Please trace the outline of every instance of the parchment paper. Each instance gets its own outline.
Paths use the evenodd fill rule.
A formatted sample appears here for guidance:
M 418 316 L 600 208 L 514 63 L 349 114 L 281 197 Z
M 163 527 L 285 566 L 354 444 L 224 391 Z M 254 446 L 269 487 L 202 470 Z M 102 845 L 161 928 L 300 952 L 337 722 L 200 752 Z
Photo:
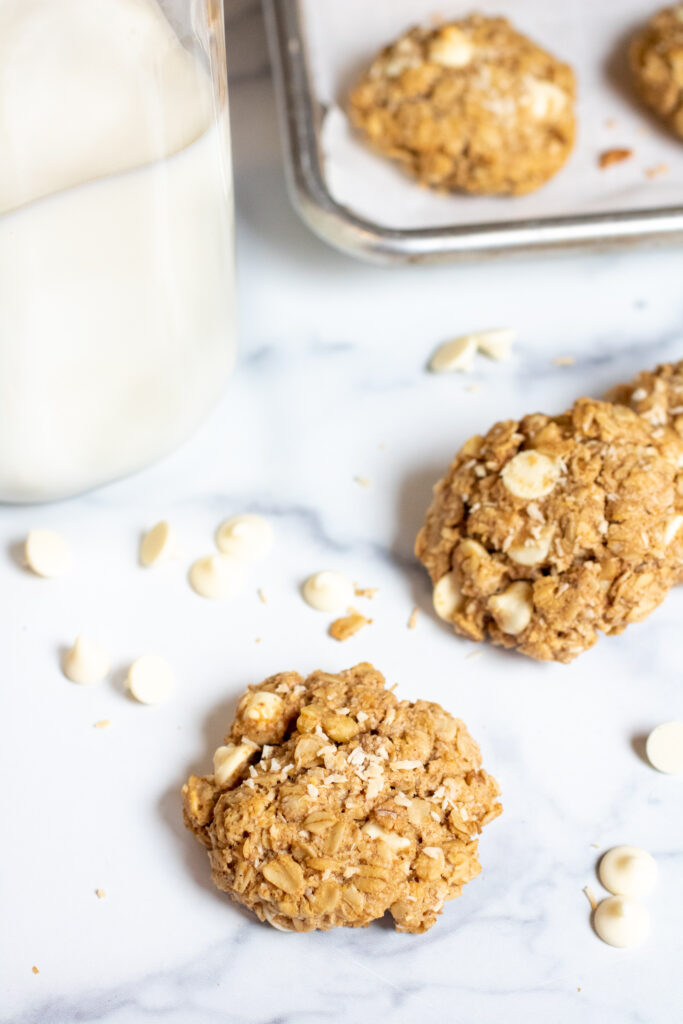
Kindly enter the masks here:
M 326 180 L 333 196 L 356 213 L 383 226 L 420 228 L 593 212 L 656 208 L 683 203 L 683 143 L 668 133 L 638 101 L 631 86 L 625 54 L 628 38 L 658 5 L 638 0 L 477 0 L 473 5 L 447 0 L 436 5 L 428 0 L 303 0 L 316 97 L 329 108 L 322 127 Z M 496 198 L 441 195 L 420 187 L 392 163 L 370 151 L 353 133 L 344 112 L 345 98 L 356 77 L 377 51 L 412 24 L 428 22 L 434 15 L 451 19 L 474 11 L 507 16 L 515 26 L 575 68 L 579 87 L 577 144 L 567 164 L 549 184 L 531 196 Z M 603 170 L 598 167 L 599 153 L 619 146 L 633 149 L 632 158 Z M 650 180 L 644 172 L 663 163 L 668 172 Z

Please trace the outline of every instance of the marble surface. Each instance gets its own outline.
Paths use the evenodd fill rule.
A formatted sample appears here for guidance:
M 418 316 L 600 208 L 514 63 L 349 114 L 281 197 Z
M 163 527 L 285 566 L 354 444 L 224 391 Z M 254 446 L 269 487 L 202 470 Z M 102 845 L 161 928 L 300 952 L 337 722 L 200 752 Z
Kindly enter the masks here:
M 134 478 L 56 506 L 0 509 L 1 807 L 3 826 L 0 1020 L 8 1024 L 158 1024 L 465 1021 L 480 1024 L 675 1024 L 682 1016 L 681 919 L 683 904 L 682 780 L 657 774 L 641 758 L 641 736 L 661 720 L 683 717 L 679 643 L 683 590 L 673 594 L 647 622 L 595 647 L 569 667 L 541 665 L 485 647 L 477 658 L 431 614 L 429 587 L 410 550 L 435 479 L 463 439 L 503 416 L 564 407 L 577 393 L 598 393 L 643 366 L 683 355 L 681 252 L 668 251 L 433 269 L 368 268 L 328 249 L 298 221 L 285 196 L 272 96 L 258 8 L 242 3 L 230 33 L 240 275 L 241 359 L 224 402 L 193 439 L 172 457 Z M 366 930 L 290 936 L 263 927 L 212 889 L 205 853 L 182 828 L 178 790 L 189 771 L 205 769 L 243 687 L 283 668 L 337 670 L 364 659 L 373 660 L 404 697 L 435 699 L 465 719 L 502 787 L 505 814 L 487 829 L 480 846 L 483 871 L 426 936 L 400 936 L 382 922 Z M 584 884 L 601 893 L 594 871 L 599 851 L 619 843 L 641 844 L 657 857 L 661 882 L 651 898 L 653 937 L 641 950 L 621 951 L 602 945 L 592 932 Z M 252 574 L 244 598 L 228 605 L 203 601 L 189 590 L 184 575 L 189 559 L 212 549 L 212 531 L 223 516 L 243 510 L 266 514 L 278 533 L 274 555 Z M 380 593 L 370 606 L 374 625 L 341 646 L 325 635 L 329 619 L 303 605 L 297 587 L 309 571 L 337 568 Z M 432 377 L 423 370 L 433 345 L 454 333 L 490 325 L 513 325 L 520 333 L 513 359 L 500 365 L 480 360 L 470 377 Z M 78 559 L 69 579 L 34 579 L 17 565 L 17 543 L 33 525 L 53 526 L 67 536 Z M 175 697 L 162 707 L 141 707 L 123 695 L 122 672 L 133 657 L 151 649 L 170 659 L 180 680 Z M 58 653 L 80 630 L 98 637 L 115 655 L 113 680 L 88 688 L 68 684 L 58 670 Z M 185 541 L 186 561 L 147 573 L 135 566 L 139 531 L 163 516 L 173 520 Z M 413 604 L 421 608 L 417 629 L 405 628 Z M 576 357 L 571 367 L 552 364 L 562 354 Z

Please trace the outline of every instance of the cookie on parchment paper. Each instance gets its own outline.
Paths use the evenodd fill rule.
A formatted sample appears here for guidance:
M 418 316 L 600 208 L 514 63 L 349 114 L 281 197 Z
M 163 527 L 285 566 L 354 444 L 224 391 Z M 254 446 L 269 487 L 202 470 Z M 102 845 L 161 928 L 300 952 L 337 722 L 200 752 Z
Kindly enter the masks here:
M 421 183 L 434 188 L 481 194 L 524 194 L 539 188 L 561 168 L 572 149 L 575 133 L 575 82 L 573 70 L 514 29 L 506 19 L 475 15 L 435 28 L 414 28 L 380 52 L 350 94 L 349 111 L 352 123 L 377 151 L 396 160 Z

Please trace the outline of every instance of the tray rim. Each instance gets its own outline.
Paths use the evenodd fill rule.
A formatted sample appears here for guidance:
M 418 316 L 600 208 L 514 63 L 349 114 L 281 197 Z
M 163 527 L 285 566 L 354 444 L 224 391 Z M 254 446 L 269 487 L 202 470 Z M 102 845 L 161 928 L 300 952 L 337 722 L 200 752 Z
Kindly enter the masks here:
M 313 232 L 337 249 L 370 262 L 383 263 L 469 261 L 513 255 L 591 251 L 681 243 L 683 239 L 683 205 L 655 208 L 469 224 L 459 227 L 393 229 L 366 220 L 335 200 L 325 181 L 320 135 L 323 110 L 314 93 L 300 0 L 262 0 L 276 88 L 276 96 L 288 187 L 294 206 Z

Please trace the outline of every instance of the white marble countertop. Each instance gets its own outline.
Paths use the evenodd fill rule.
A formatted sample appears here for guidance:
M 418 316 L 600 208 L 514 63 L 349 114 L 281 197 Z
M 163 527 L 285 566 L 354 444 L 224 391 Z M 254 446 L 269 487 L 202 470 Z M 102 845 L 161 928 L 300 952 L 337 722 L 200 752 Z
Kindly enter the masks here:
M 223 404 L 188 444 L 148 472 L 78 499 L 46 507 L 0 509 L 0 645 L 4 696 L 1 720 L 3 850 L 0 1019 L 7 1024 L 159 1024 L 460 1021 L 481 1024 L 674 1024 L 682 1019 L 683 820 L 681 779 L 657 774 L 642 761 L 638 739 L 659 721 L 683 717 L 679 648 L 683 591 L 678 591 L 646 622 L 601 643 L 570 666 L 541 665 L 485 647 L 480 657 L 433 618 L 426 576 L 412 559 L 412 545 L 434 481 L 464 438 L 503 416 L 564 407 L 579 393 L 597 394 L 644 366 L 683 355 L 680 252 L 669 251 L 434 269 L 370 268 L 325 248 L 296 218 L 285 196 L 271 88 L 257 11 L 247 6 L 231 37 L 241 319 L 241 360 Z M 464 719 L 483 748 L 485 765 L 501 782 L 505 813 L 485 831 L 480 848 L 483 871 L 426 936 L 399 935 L 386 926 L 293 936 L 265 928 L 212 888 L 205 853 L 181 825 L 179 789 L 189 771 L 206 769 L 243 687 L 281 669 L 339 669 L 365 659 L 373 661 L 405 697 L 435 699 Z M 246 597 L 231 604 L 203 602 L 184 582 L 185 562 L 144 574 L 136 565 L 138 531 L 164 516 L 183 534 L 188 560 L 211 549 L 213 528 L 227 514 L 257 510 L 272 519 L 278 538 L 272 559 L 253 572 Z M 649 944 L 623 952 L 601 944 L 591 930 L 584 884 L 601 893 L 594 869 L 600 851 L 619 842 L 643 845 L 657 857 L 661 881 L 650 902 L 654 925 Z M 326 566 L 380 590 L 371 607 L 374 624 L 341 646 L 326 635 L 327 618 L 303 605 L 296 588 L 304 576 Z M 456 333 L 490 325 L 513 325 L 520 333 L 513 359 L 503 364 L 480 361 L 470 377 L 427 375 L 423 368 L 434 344 Z M 17 544 L 34 525 L 52 526 L 67 535 L 78 561 L 69 579 L 42 582 L 17 566 Z M 153 649 L 171 660 L 180 681 L 175 699 L 152 709 L 135 704 L 122 693 L 122 670 L 133 657 Z M 58 671 L 58 651 L 80 631 L 98 636 L 116 656 L 114 680 L 89 688 L 70 685 Z M 413 603 L 422 609 L 416 630 L 405 628 Z M 572 366 L 552 365 L 561 354 L 576 357 Z

